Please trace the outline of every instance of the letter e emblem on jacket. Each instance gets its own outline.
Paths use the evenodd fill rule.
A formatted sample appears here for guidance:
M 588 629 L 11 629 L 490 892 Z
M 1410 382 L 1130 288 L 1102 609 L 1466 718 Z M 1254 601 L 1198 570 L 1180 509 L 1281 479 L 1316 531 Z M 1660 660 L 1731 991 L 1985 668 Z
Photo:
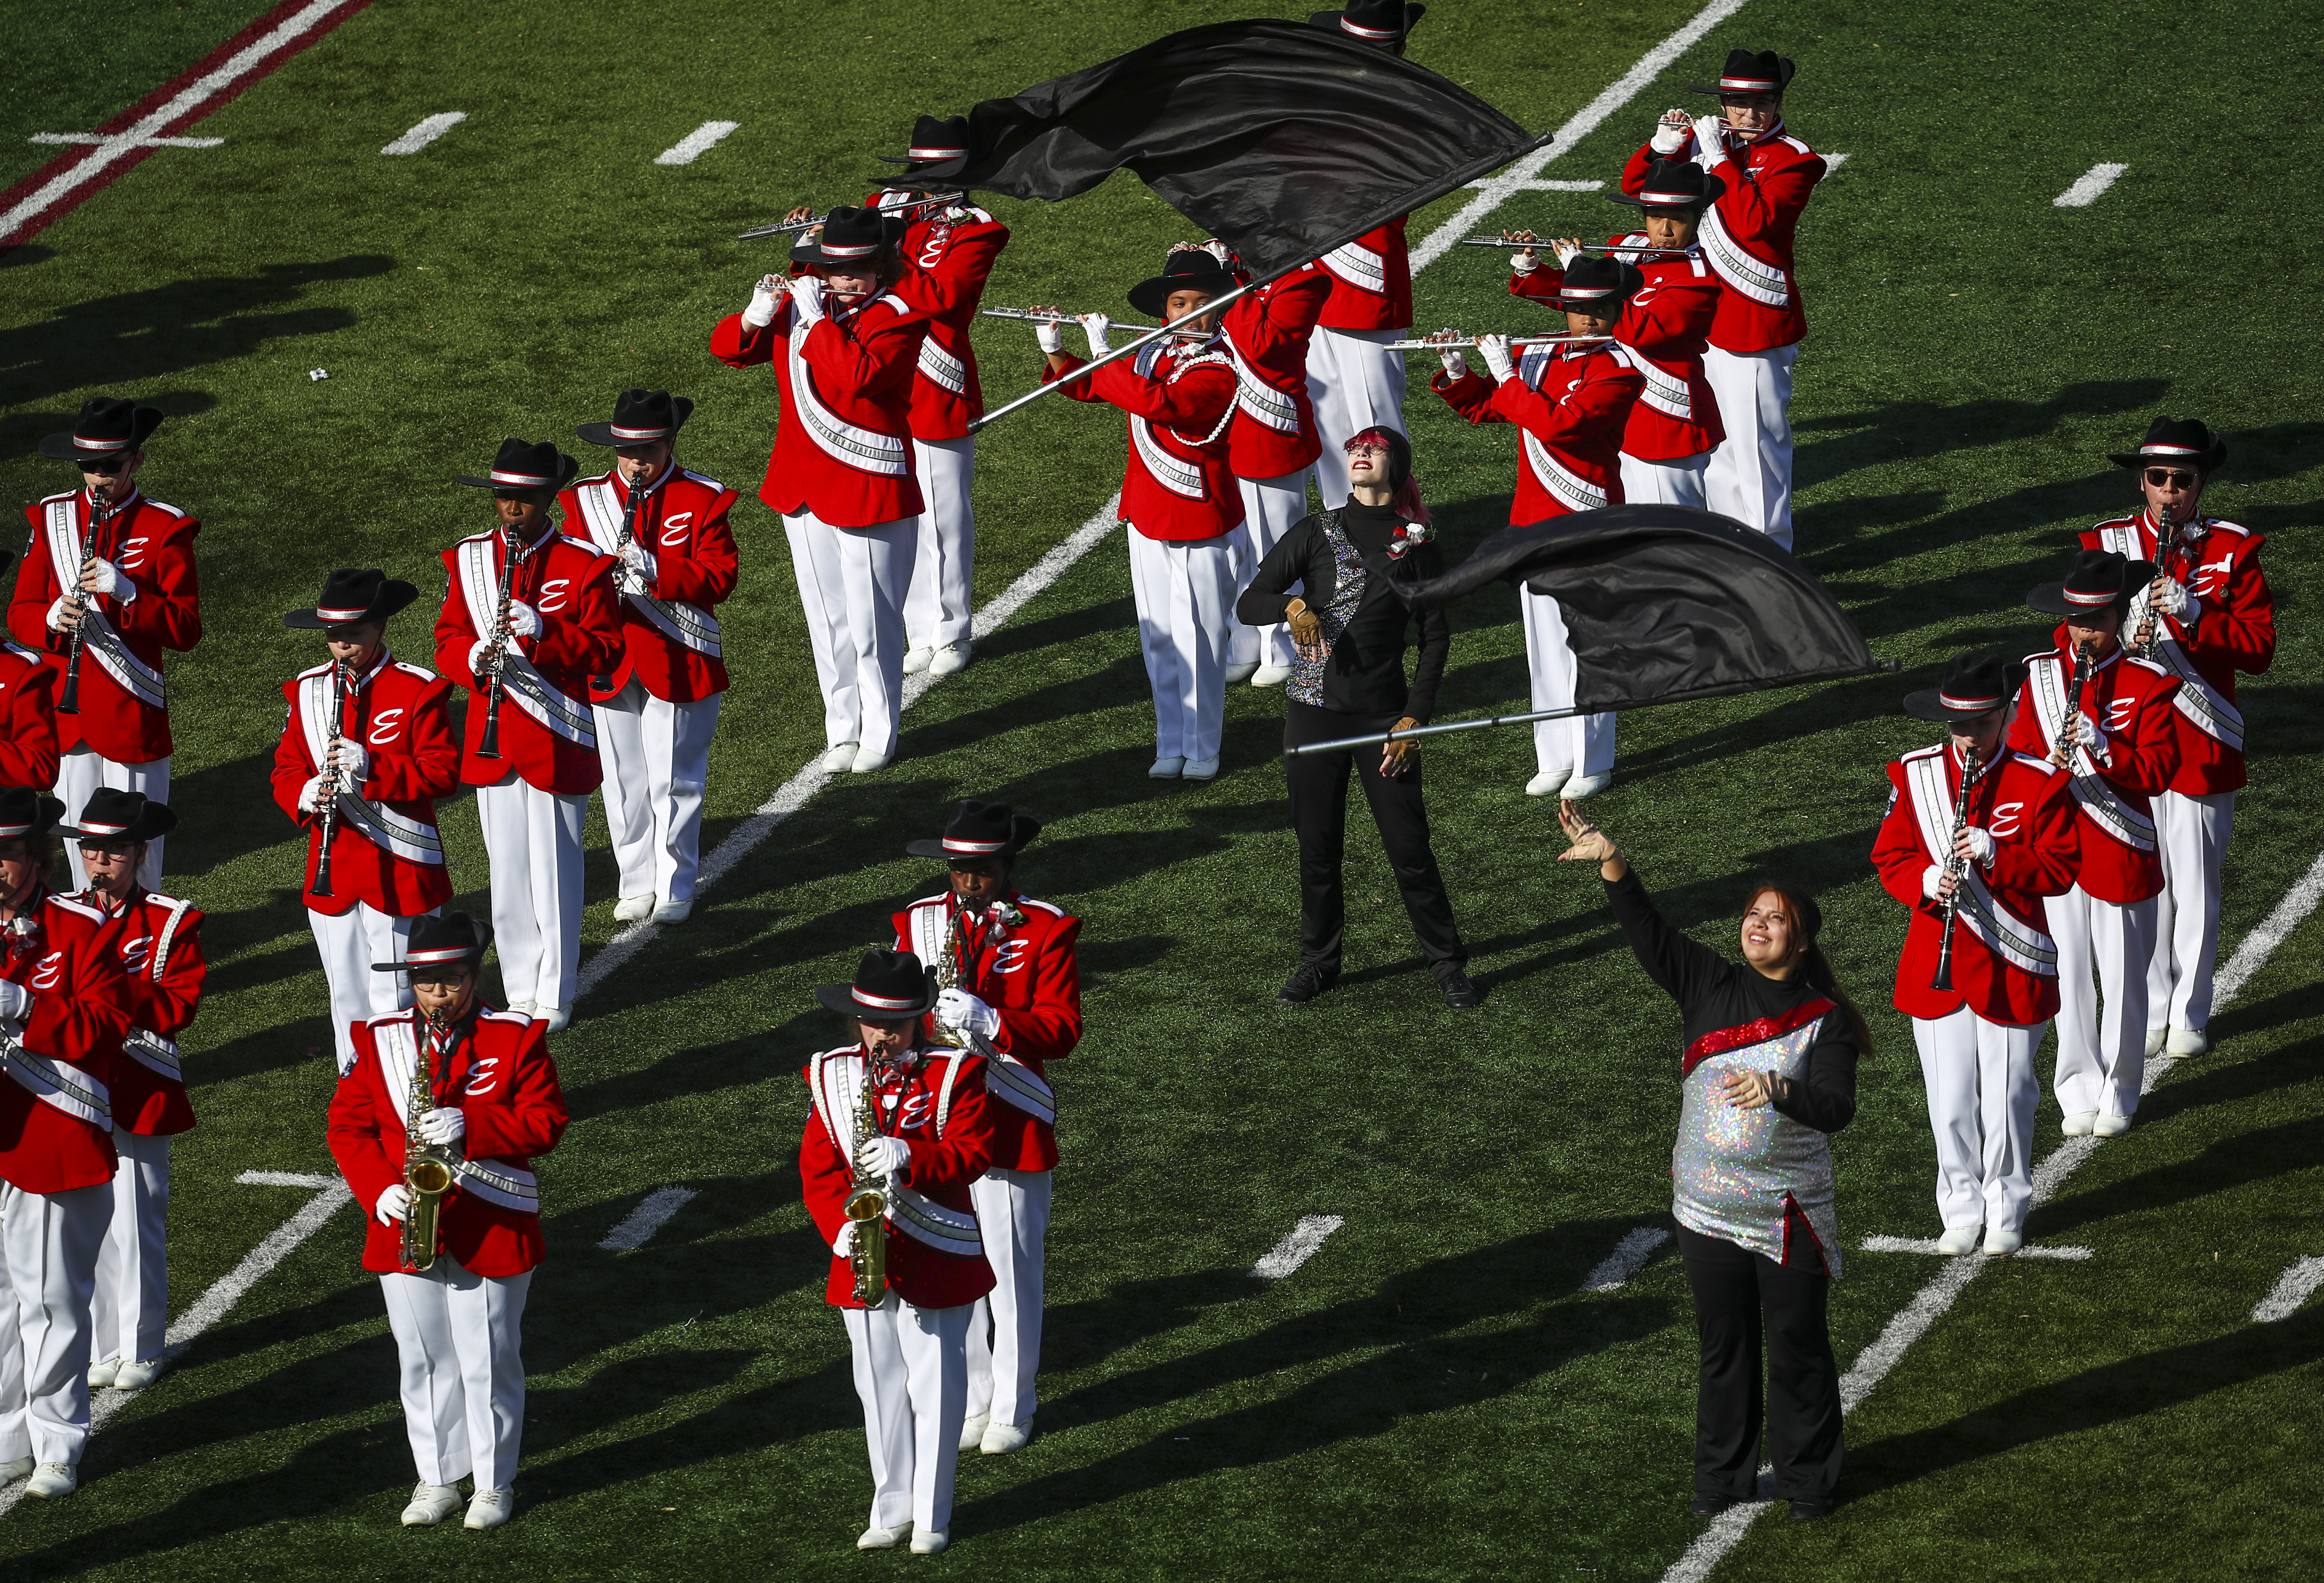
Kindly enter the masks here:
M 567 594 L 571 585 L 570 579 L 555 579 L 545 583 L 542 589 L 543 597 L 538 606 L 542 613 L 553 613 L 565 607 L 568 602 Z
M 498 1081 L 497 1069 L 501 1058 L 495 1056 L 480 1059 L 471 1071 L 465 1092 L 466 1096 L 477 1096 L 489 1092 Z
M 930 1097 L 923 1092 L 915 1092 L 905 1097 L 898 1124 L 898 1132 L 917 1130 L 922 1127 L 930 1117 Z
M 663 547 L 672 547 L 685 542 L 694 513 L 681 512 L 664 518 L 659 542 Z
M 1019 971 L 1024 966 L 1029 955 L 1029 942 L 1020 939 L 1012 939 L 1002 943 L 994 953 L 993 970 L 998 973 L 1006 974 Z
M 31 987 L 41 990 L 53 989 L 60 980 L 64 952 L 60 949 L 42 958 L 35 968 L 31 982 Z
M 2126 728 L 2130 715 L 2138 700 L 2133 696 L 2126 696 L 2111 699 L 2108 710 L 2108 717 L 2106 729 L 2111 732 L 2118 732 Z
M 144 557 L 145 548 L 151 542 L 150 537 L 139 536 L 125 540 L 123 549 L 123 558 L 120 564 L 122 569 L 132 570 L 139 568 Z
M 1997 840 L 2007 838 L 2015 833 L 2020 826 L 2024 805 L 2023 801 L 2014 801 L 1997 804 L 1993 810 L 1988 833 Z
M 406 711 L 401 707 L 381 710 L 374 718 L 367 740 L 369 745 L 375 747 L 389 745 L 396 737 L 400 725 Z

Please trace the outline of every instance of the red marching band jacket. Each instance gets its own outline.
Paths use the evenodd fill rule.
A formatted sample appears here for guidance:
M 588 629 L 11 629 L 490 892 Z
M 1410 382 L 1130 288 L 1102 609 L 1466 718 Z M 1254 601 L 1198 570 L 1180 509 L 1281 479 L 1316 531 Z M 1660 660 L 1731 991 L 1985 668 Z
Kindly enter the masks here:
M 2158 555 L 2155 525 L 2148 512 L 2097 524 L 2079 536 L 2084 548 L 2112 551 L 2163 567 L 2167 575 L 2185 586 L 2193 603 L 2184 617 L 2157 614 L 2153 659 L 2181 682 L 2172 700 L 2179 715 L 2180 768 L 2167 789 L 2189 796 L 2236 791 L 2246 784 L 2243 718 L 2236 703 L 2236 673 L 2264 674 L 2272 665 L 2275 643 L 2273 598 L 2257 559 L 2264 537 L 2235 523 L 2209 518 L 2181 531 L 2170 551 Z M 2150 605 L 2144 590 L 2135 598 L 2123 627 L 2126 643 L 2136 634 Z
M 458 786 L 462 753 L 450 724 L 451 683 L 420 666 L 395 660 L 383 646 L 371 668 L 347 685 L 341 721 L 341 736 L 362 745 L 369 755 L 367 774 L 357 794 L 340 796 L 332 837 L 332 895 L 314 894 L 322 843 L 321 819 L 300 809 L 300 798 L 327 756 L 333 666 L 326 662 L 283 684 L 288 713 L 272 771 L 272 795 L 283 813 L 309 832 L 304 902 L 309 910 L 328 916 L 342 916 L 360 903 L 391 917 L 417 917 L 438 908 L 453 897 L 433 803 Z M 511 708 L 504 703 L 502 732 L 507 739 Z
M 1803 142 L 1785 134 L 1779 125 L 1753 137 L 1737 159 L 1732 137 L 1721 139 L 1726 150 L 1710 172 L 1724 183 L 1723 192 L 1704 213 L 1699 240 L 1711 268 L 1724 286 L 1709 344 L 1731 353 L 1751 353 L 1788 346 L 1803 339 L 1807 326 L 1794 271 L 1794 237 L 1797 222 L 1827 164 Z M 1641 191 L 1656 156 L 1649 143 L 1632 155 L 1622 175 L 1622 190 L 1634 196 Z M 1670 159 L 1692 158 L 1692 137 Z
M 1226 430 L 1235 415 L 1239 389 L 1231 357 L 1215 338 L 1196 347 L 1168 341 L 1150 343 L 1132 356 L 1104 365 L 1067 386 L 1068 396 L 1085 403 L 1111 403 L 1127 412 L 1130 443 L 1118 518 L 1148 539 L 1165 542 L 1199 541 L 1224 535 L 1243 523 L 1244 507 L 1230 459 Z M 1063 376 L 1057 371 L 1044 368 L 1044 385 Z M 1068 356 L 1069 370 L 1087 360 Z
M 1333 288 L 1319 323 L 1333 329 L 1390 330 L 1408 329 L 1414 322 L 1410 267 L 1406 237 L 1406 217 L 1401 217 L 1344 245 L 1316 261 L 1333 278 Z
M 2160 893 L 2163 882 L 2151 808 L 2151 796 L 2165 788 L 2178 770 L 2178 744 L 2172 698 L 2180 683 L 2157 666 L 2117 651 L 2091 668 L 2079 711 L 2099 727 L 2096 752 L 2089 742 L 2076 749 L 2070 767 L 2070 791 L 2079 808 L 2077 885 L 2096 900 L 2124 905 Z M 2061 649 L 2027 656 L 2028 671 L 2007 743 L 2013 750 L 2048 759 L 2061 727 L 2074 663 L 2061 625 L 2057 632 Z
M 720 321 L 711 339 L 712 355 L 737 369 L 773 362 L 779 380 L 781 416 L 760 498 L 780 515 L 811 513 L 829 527 L 867 527 L 918 516 L 924 508 L 910 448 L 910 416 L 918 354 L 929 320 L 891 291 L 853 310 L 833 313 L 803 325 L 791 301 L 783 301 L 770 326 L 753 329 L 738 313 Z
M 163 671 L 163 650 L 191 651 L 202 636 L 193 541 L 201 527 L 198 518 L 138 494 L 106 526 L 91 547 L 94 556 L 110 562 L 135 593 L 133 599 L 107 594 L 89 601 L 75 714 L 56 717 L 61 751 L 84 745 L 115 763 L 148 763 L 172 754 Z M 88 502 L 85 494 L 75 491 L 50 496 L 25 510 L 33 542 L 22 561 L 8 614 L 9 633 L 24 647 L 45 655 L 61 693 L 70 634 L 48 629 L 50 606 L 78 579 Z
M 982 415 L 983 406 L 976 361 L 970 338 L 988 278 L 1010 236 L 1008 227 L 982 208 L 970 208 L 968 220 L 954 223 L 938 211 L 909 227 L 900 250 L 909 267 L 891 289 L 893 294 L 926 317 L 926 335 L 919 344 L 909 400 L 908 427 L 911 437 L 924 441 L 966 438 L 970 421 Z M 877 194 L 866 201 L 876 207 Z
M 912 1156 L 889 1192 L 886 1266 L 890 1288 L 917 1309 L 964 1306 L 988 1293 L 995 1283 L 971 1201 L 970 1187 L 991 1165 L 991 1116 L 982 1057 L 948 1051 L 931 1053 L 908 1076 L 881 1069 L 877 1130 L 908 1143 Z M 818 1053 L 802 1071 L 814 1100 L 800 1146 L 799 1167 L 804 1203 L 826 1247 L 835 1244 L 844 1224 L 854 1143 L 873 1130 L 857 1122 L 864 1084 L 864 1054 L 860 1045 Z M 834 1306 L 857 1309 L 851 1263 L 833 1254 L 825 1298 Z
M 1726 438 L 1716 399 L 1703 372 L 1702 355 L 1722 292 L 1697 245 L 1686 257 L 1638 260 L 1647 284 L 1629 300 L 1614 328 L 1615 351 L 1645 382 L 1626 423 L 1620 451 L 1641 460 L 1669 462 L 1712 450 Z M 1556 302 L 1564 275 L 1562 270 L 1539 266 L 1529 273 L 1512 274 L 1511 294 Z M 1609 237 L 1609 244 L 1650 246 L 1643 232 Z
M 130 1032 L 131 995 L 121 983 L 120 964 L 100 938 L 106 921 L 99 911 L 71 898 L 44 893 L 20 918 L 32 928 L 0 933 L 0 977 L 31 992 L 31 1006 L 21 1024 L 0 1021 L 0 1062 L 5 1062 L 5 1080 L 0 1080 L 0 1179 L 26 1192 L 49 1194 L 111 1182 L 117 1159 L 112 1139 L 111 1090 L 122 1041 Z
M 57 718 L 53 708 L 53 687 L 61 675 L 38 654 L 10 642 L 0 643 L 0 785 L 46 789 L 57 783 L 60 759 Z
M 1604 348 L 1517 347 L 1515 377 L 1497 384 L 1472 366 L 1456 382 L 1439 370 L 1430 387 L 1471 423 L 1508 422 L 1520 428 L 1523 460 L 1509 516 L 1514 525 L 1624 503 L 1618 458 L 1631 409 L 1645 384 L 1644 377 L 1621 356 Z
M 438 1249 L 479 1276 L 507 1277 L 530 1271 L 545 1257 L 532 1159 L 555 1148 L 568 1123 L 567 1110 L 546 1042 L 546 1024 L 519 1014 L 480 1008 L 448 1056 L 431 1062 L 433 1105 L 462 1110 L 466 1132 L 454 1145 L 455 1180 L 439 1203 Z M 402 1224 L 382 1226 L 374 1211 L 380 1194 L 403 1180 L 407 1148 L 406 1111 L 428 1030 L 415 1009 L 352 1024 L 356 1062 L 335 1089 L 327 1118 L 327 1146 L 367 1219 L 364 1269 L 383 1273 L 401 1271 Z
M 1239 479 L 1272 479 L 1296 473 L 1313 465 L 1322 450 L 1306 374 L 1308 349 L 1321 314 L 1336 289 L 1333 275 L 1311 264 L 1231 303 L 1222 317 L 1222 331 L 1238 381 L 1237 410 L 1228 430 L 1229 467 Z
M 634 529 L 635 541 L 656 557 L 651 585 L 632 592 L 622 567 L 613 569 L 624 649 L 618 664 L 589 689 L 591 701 L 604 702 L 618 695 L 633 674 L 649 694 L 669 702 L 696 702 L 727 689 L 720 626 L 713 608 L 732 596 L 738 578 L 739 554 L 727 516 L 738 494 L 717 481 L 670 463 L 650 490 Z M 616 555 L 632 491 L 616 470 L 582 481 L 558 495 L 565 520 L 601 553 Z
M 1046 1077 L 1046 1063 L 1070 1056 L 1082 1032 L 1075 946 L 1081 921 L 1053 904 L 1016 893 L 1009 901 L 1023 921 L 1013 923 L 964 919 L 955 956 L 959 969 L 956 986 L 985 1001 L 1001 1017 L 1001 1028 L 977 1053 L 985 1057 L 985 1085 L 992 1100 L 991 1166 L 1011 1171 L 1048 1171 L 1056 1166 L 1055 1095 Z M 897 949 L 912 953 L 931 966 L 945 959 L 956 906 L 950 892 L 919 901 L 893 915 Z
M 176 1038 L 194 1020 L 208 970 L 199 938 L 204 914 L 183 900 L 142 890 L 116 914 L 92 892 L 73 899 L 94 907 L 106 921 L 99 929 L 99 948 L 117 960 L 125 991 L 130 1030 L 121 1041 L 109 1086 L 114 1124 L 121 1129 L 141 1135 L 171 1135 L 189 1130 L 196 1124 L 182 1077 Z
M 611 671 L 625 653 L 610 570 L 618 563 L 586 541 L 551 531 L 523 553 L 510 582 L 511 597 L 533 607 L 543 624 L 540 636 L 508 640 L 496 761 L 477 757 L 488 710 L 486 681 L 470 670 L 470 651 L 496 624 L 500 575 L 507 547 L 497 528 L 462 541 L 441 555 L 451 581 L 434 634 L 438 671 L 464 680 L 474 695 L 467 712 L 462 779 L 470 785 L 496 784 L 513 768 L 530 786 L 556 794 L 585 794 L 601 784 L 603 773 L 588 693 L 588 678 Z
M 1941 949 L 1943 906 L 1927 894 L 1928 871 L 1950 867 L 1962 767 L 1954 750 L 1942 744 L 1910 754 L 1886 766 L 1893 791 L 1871 854 L 1885 889 L 1912 911 L 1893 1002 L 1906 1015 L 1927 1019 L 1944 1017 L 1963 1005 L 1995 1024 L 2028 1025 L 2053 1017 L 2059 1006 L 2058 967 L 2042 898 L 2070 890 L 2078 865 L 2077 817 L 2066 772 L 2027 754 L 2009 753 L 1972 787 L 1965 824 L 1987 832 L 1994 841 L 1991 861 L 1967 865 L 1954 916 L 1951 991 L 1931 987 Z

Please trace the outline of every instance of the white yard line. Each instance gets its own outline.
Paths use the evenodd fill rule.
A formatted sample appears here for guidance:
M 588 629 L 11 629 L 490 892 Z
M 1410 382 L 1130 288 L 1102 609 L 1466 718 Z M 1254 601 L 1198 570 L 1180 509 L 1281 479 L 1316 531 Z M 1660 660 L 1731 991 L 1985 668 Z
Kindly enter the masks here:
M 1878 1235 L 1865 1237 L 1858 1245 L 1865 1251 L 1876 1253 L 1901 1253 L 1939 1256 L 1973 1258 L 1985 1256 L 1981 1253 L 1956 1255 L 1943 1254 L 1936 1239 L 1920 1239 Z M 2081 1261 L 2094 1257 L 2094 1250 L 2085 1246 L 2064 1245 L 2040 1245 L 2022 1246 L 2014 1256 L 2022 1258 Z
M 2251 1317 L 2255 1322 L 2271 1323 L 2289 1319 L 2324 1282 L 2324 1257 L 2310 1256 L 2301 1258 L 2287 1269 L 2269 1295 L 2253 1309 Z
M 713 120 L 706 122 L 656 158 L 653 162 L 664 166 L 681 166 L 689 164 L 740 127 L 740 122 Z
M 1650 1226 L 1635 1228 L 1622 1237 L 1611 1254 L 1585 1277 L 1579 1290 L 1589 1292 L 1606 1293 L 1618 1290 L 1644 1268 L 1656 1248 L 1672 1237 L 1667 1227 Z
M 2129 168 L 2126 163 L 2099 163 L 2092 168 L 2053 200 L 2054 208 L 2089 207 L 2116 182 Z
M 1344 1224 L 1344 1217 L 1338 1216 L 1305 1216 L 1293 1229 L 1249 1272 L 1252 1277 L 1268 1281 L 1278 1280 L 1295 1272 L 1320 1248 L 1325 1239 Z
M 648 1195 L 632 1213 L 609 1232 L 597 1246 L 605 1251 L 628 1252 L 641 1246 L 687 1202 L 696 1196 L 696 1190 L 675 1185 L 663 1187 Z
M 1601 190 L 1606 184 L 1601 181 L 1558 179 L 1545 180 L 1536 179 L 1509 181 L 1501 186 L 1502 190 L 1528 191 L 1589 192 Z M 1477 190 L 1494 188 L 1502 179 L 1496 177 L 1488 177 L 1466 183 L 1467 188 Z
M 2290 890 L 2268 917 L 2245 938 L 2227 966 L 2215 977 L 2214 1011 L 2238 995 L 2251 977 L 2295 927 L 2324 901 L 2324 854 L 2320 854 L 2301 879 Z
M 452 111 L 432 115 L 417 124 L 401 135 L 382 147 L 382 155 L 408 155 L 419 153 L 466 118 L 466 112 Z
M 216 137 L 165 136 L 129 137 L 125 134 L 88 133 L 85 134 L 36 134 L 27 138 L 30 143 L 44 145 L 96 145 L 100 147 L 118 141 L 133 147 L 170 147 L 208 148 L 221 145 L 224 139 Z
M 1849 153 L 1826 153 L 1821 156 L 1826 163 L 1826 176 L 1828 177 L 1834 172 L 1851 157 Z

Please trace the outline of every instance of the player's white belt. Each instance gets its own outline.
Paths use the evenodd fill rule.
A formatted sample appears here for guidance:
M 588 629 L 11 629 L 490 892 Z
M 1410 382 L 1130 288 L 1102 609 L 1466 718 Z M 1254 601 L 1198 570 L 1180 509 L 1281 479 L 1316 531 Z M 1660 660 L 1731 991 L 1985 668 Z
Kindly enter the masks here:
M 462 1158 L 451 1162 L 463 1191 L 504 1210 L 537 1216 L 540 1208 L 536 1173 L 497 1159 L 473 1160 Z
M 660 599 L 643 592 L 623 589 L 622 599 L 658 631 L 704 658 L 719 659 L 724 655 L 720 624 L 707 611 L 685 601 Z M 577 492 L 591 541 L 606 554 L 617 553 L 622 510 L 610 482 L 586 486 Z
M 824 404 L 814 389 L 810 369 L 803 356 L 803 344 L 810 326 L 795 316 L 794 327 L 787 342 L 791 390 L 801 427 L 814 443 L 834 459 L 853 469 L 884 477 L 908 477 L 912 468 L 908 439 L 883 434 L 846 421 Z
M 132 652 L 93 598 L 85 606 L 81 628 L 83 650 L 124 690 L 150 708 L 166 708 L 165 683 L 162 674 Z M 49 505 L 45 530 L 48 548 L 61 587 L 69 589 L 78 582 L 80 550 L 72 497 Z
M 1707 258 L 1723 282 L 1749 298 L 1771 308 L 1783 309 L 1792 306 L 1791 284 L 1784 272 L 1768 264 L 1748 253 L 1727 229 L 1723 218 L 1715 206 L 1706 209 L 1700 237 Z
M 1970 932 L 2005 960 L 2032 976 L 2057 977 L 2056 948 L 2052 937 L 2023 921 L 2001 905 L 1972 863 L 1963 867 L 1956 915 Z M 1909 762 L 1907 774 L 1915 818 L 1925 847 L 1941 866 L 1948 862 L 1953 816 L 1945 780 L 1944 751 Z
M 408 862 L 441 867 L 446 862 L 437 827 L 406 816 L 352 791 L 341 790 L 337 798 L 338 814 L 346 826 L 374 845 Z M 303 679 L 299 692 L 300 723 L 312 762 L 320 766 L 328 755 L 323 724 L 330 709 L 330 680 L 327 671 Z
M 918 360 L 918 372 L 940 387 L 956 395 L 965 396 L 967 391 L 968 367 L 964 361 L 953 356 L 931 336 L 922 340 Z
M 1383 255 L 1351 240 L 1317 260 L 1333 275 L 1351 285 L 1376 295 L 1385 295 L 1387 292 L 1385 258 Z
M 904 1184 L 891 1181 L 888 1186 L 889 1225 L 936 1251 L 961 1257 L 982 1257 L 983 1251 L 979 1225 L 973 1214 L 954 1210 L 929 1199 Z
M 1260 424 L 1287 435 L 1297 436 L 1301 428 L 1297 405 L 1292 396 L 1263 383 L 1230 338 L 1228 348 L 1238 380 L 1238 404 L 1241 410 Z
M 2156 834 L 2151 817 L 2132 808 L 2102 775 L 2087 743 L 2077 746 L 2072 756 L 2070 788 L 2082 811 L 2123 844 L 2144 852 L 2156 851 Z M 2063 725 L 2065 667 L 2056 655 L 2036 658 L 2031 664 L 2037 717 L 2048 746 L 2054 752 Z
M 151 1031 L 141 1029 L 134 1029 L 122 1043 L 123 1052 L 157 1075 L 171 1080 L 182 1080 L 179 1047 L 176 1042 Z
M 1208 498 L 1201 466 L 1180 458 L 1164 448 L 1150 419 L 1132 415 L 1130 431 L 1139 457 L 1150 476 L 1166 489 L 1186 499 L 1200 501 Z
M 103 1081 L 78 1068 L 28 1051 L 21 1042 L 18 1032 L 0 1024 L 0 1064 L 4 1064 L 8 1076 L 38 1099 L 84 1123 L 109 1132 L 112 1125 L 109 1092 Z
M 2172 699 L 2177 710 L 2201 731 L 2240 753 L 2244 745 L 2244 719 L 2239 710 L 2199 671 L 2176 637 L 2162 634 L 2154 646 L 2156 659 L 2180 679 L 2181 685 Z
M 1613 349 L 1627 364 L 1644 376 L 1646 384 L 1638 400 L 1674 419 L 1692 421 L 1693 418 L 1689 382 L 1674 376 L 1630 346 L 1617 341 Z
M 1575 512 L 1592 510 L 1609 505 L 1609 491 L 1580 477 L 1558 461 L 1547 447 L 1528 430 L 1521 430 L 1524 453 L 1544 486 L 1561 498 Z
M 1041 1075 L 981 1036 L 968 1035 L 973 1051 L 986 1060 L 986 1090 L 988 1097 L 999 1099 L 1045 1124 L 1055 1125 L 1056 1092 Z M 945 950 L 950 922 L 948 904 L 915 908 L 910 915 L 914 949 L 923 962 L 938 962 Z

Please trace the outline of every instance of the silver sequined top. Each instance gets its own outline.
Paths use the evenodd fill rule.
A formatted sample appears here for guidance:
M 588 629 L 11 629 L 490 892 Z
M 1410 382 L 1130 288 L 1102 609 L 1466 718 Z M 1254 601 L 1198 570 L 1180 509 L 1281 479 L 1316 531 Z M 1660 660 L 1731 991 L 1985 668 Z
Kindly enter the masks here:
M 1286 691 L 1292 698 L 1309 706 L 1323 707 L 1323 684 L 1332 650 L 1362 603 L 1369 578 L 1359 551 L 1342 530 L 1337 511 L 1321 513 L 1320 523 L 1331 544 L 1336 565 L 1336 588 L 1328 604 L 1321 608 L 1310 606 L 1318 619 L 1323 639 L 1321 652 L 1311 658 L 1306 652 L 1297 652 Z
M 1718 1088 L 1723 1078 L 1738 1071 L 1766 1071 L 1798 1078 L 1823 1020 L 1820 1017 L 1788 1032 L 1704 1059 L 1686 1076 L 1673 1165 L 1674 1218 L 1692 1232 L 1729 1241 L 1779 1263 L 1784 1261 L 1785 1199 L 1794 1201 L 1817 1236 L 1831 1276 L 1840 1276 L 1841 1257 L 1836 1214 L 1834 1171 L 1827 1135 L 1780 1114 L 1772 1105 L 1745 1109 L 1729 1105 Z

